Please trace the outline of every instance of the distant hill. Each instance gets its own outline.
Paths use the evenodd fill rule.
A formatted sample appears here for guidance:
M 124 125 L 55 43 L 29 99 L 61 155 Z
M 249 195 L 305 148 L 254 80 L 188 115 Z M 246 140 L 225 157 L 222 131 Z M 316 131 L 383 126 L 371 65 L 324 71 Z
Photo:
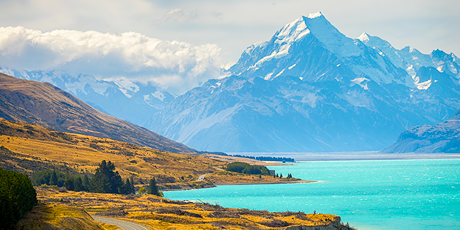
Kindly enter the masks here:
M 105 138 L 109 138 L 155 149 L 172 152 L 183 153 L 196 153 L 196 150 L 189 148 L 182 144 L 169 139 L 151 131 L 128 122 L 103 113 L 97 110 L 66 92 L 48 83 L 43 83 L 32 81 L 19 79 L 0 73 L 0 118 L 15 121 L 22 121 L 33 124 L 36 124 L 59 131 L 88 135 Z M 119 107 L 124 107 L 120 103 Z
M 460 109 L 451 118 L 444 122 L 431 126 L 430 125 L 416 126 L 411 128 L 400 135 L 397 142 L 382 152 L 388 153 L 404 153 L 408 152 L 427 153 L 460 153 Z

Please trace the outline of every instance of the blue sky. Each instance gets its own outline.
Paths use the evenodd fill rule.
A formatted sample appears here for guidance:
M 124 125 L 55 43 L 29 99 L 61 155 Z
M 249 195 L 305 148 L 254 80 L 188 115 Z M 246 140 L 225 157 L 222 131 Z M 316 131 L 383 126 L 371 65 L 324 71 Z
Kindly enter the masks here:
M 192 76 L 190 81 L 196 81 L 196 85 L 210 77 L 215 72 L 204 67 L 204 60 L 214 66 L 227 66 L 237 61 L 244 49 L 253 43 L 267 40 L 284 25 L 303 15 L 321 11 L 329 21 L 348 37 L 357 37 L 364 32 L 374 36 L 378 36 L 390 42 L 394 47 L 399 49 L 409 45 L 427 54 L 434 49 L 441 49 L 448 53 L 453 52 L 460 57 L 460 16 L 458 12 L 460 0 L 440 0 L 436 1 L 420 0 L 374 0 L 370 1 L 354 0 L 247 0 L 225 1 L 197 0 L 192 1 L 180 0 L 159 1 L 155 0 L 82 0 L 78 1 L 60 0 L 0 0 L 0 27 L 15 27 L 19 26 L 44 33 L 56 30 L 96 31 L 102 34 L 108 33 L 120 37 L 123 33 L 131 32 L 161 41 L 178 41 L 184 44 L 169 44 L 177 49 L 188 49 L 188 58 L 200 57 L 193 61 L 176 60 L 175 69 L 196 64 L 202 67 L 200 74 L 205 72 L 209 75 L 201 77 Z M 11 40 L 8 44 L 4 42 L 4 47 L 11 47 Z M 155 56 L 155 61 L 164 56 L 160 55 Z M 22 59 L 9 59 L 19 63 Z M 74 53 L 67 58 L 79 56 Z M 17 57 L 27 53 L 16 53 Z M 0 66 L 4 64 L 4 60 L 0 59 Z M 176 93 L 180 93 L 185 89 L 178 89 Z M 37 32 L 29 32 L 28 37 Z M 212 55 L 203 55 L 209 51 Z M 10 54 L 11 50 L 2 54 Z M 175 80 L 167 84 L 175 84 Z M 2 36 L 5 41 L 5 31 Z

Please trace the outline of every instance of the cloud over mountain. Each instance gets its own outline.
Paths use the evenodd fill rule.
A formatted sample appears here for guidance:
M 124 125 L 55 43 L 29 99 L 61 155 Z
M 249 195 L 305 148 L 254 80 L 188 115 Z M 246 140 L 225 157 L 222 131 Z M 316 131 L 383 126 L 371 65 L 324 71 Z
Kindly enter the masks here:
M 176 41 L 164 41 L 133 32 L 128 32 L 120 34 L 101 33 L 96 31 L 54 30 L 50 32 L 44 32 L 18 27 L 0 27 L 0 65 L 15 69 L 38 70 L 59 70 L 73 74 L 90 74 L 102 79 L 111 79 L 128 78 L 145 82 L 153 82 L 173 93 L 181 94 L 190 89 L 211 78 L 215 78 L 219 75 L 220 67 L 220 49 L 217 45 L 211 44 L 193 46 L 188 43 Z

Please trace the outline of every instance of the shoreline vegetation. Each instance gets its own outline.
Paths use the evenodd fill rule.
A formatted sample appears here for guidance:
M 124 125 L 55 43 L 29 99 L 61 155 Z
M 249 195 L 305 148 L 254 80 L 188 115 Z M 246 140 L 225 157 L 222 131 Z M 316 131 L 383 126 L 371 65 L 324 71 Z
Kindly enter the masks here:
M 293 184 L 310 183 L 320 183 L 323 181 L 315 181 L 307 180 L 303 180 L 299 179 L 301 180 L 285 181 L 274 182 L 256 183 L 232 183 L 214 184 L 217 186 L 235 185 L 256 185 L 273 184 Z
M 58 187 L 44 186 L 36 187 L 39 204 L 18 224 L 16 228 L 26 227 L 30 229 L 41 229 L 40 226 L 46 226 L 50 229 L 58 229 L 64 222 L 71 226 L 66 229 L 76 229 L 84 224 L 90 229 L 116 229 L 116 227 L 99 223 L 94 227 L 94 221 L 88 215 L 99 216 L 134 222 L 150 229 L 305 229 L 305 227 L 322 230 L 335 229 L 354 229 L 342 224 L 339 216 L 319 213 L 308 214 L 301 212 L 273 212 L 244 209 L 226 208 L 216 205 L 205 203 L 195 203 L 184 201 L 169 200 L 155 195 L 133 195 L 64 191 L 59 191 Z M 75 208 L 65 208 L 71 206 Z M 77 225 L 72 226 L 73 222 Z

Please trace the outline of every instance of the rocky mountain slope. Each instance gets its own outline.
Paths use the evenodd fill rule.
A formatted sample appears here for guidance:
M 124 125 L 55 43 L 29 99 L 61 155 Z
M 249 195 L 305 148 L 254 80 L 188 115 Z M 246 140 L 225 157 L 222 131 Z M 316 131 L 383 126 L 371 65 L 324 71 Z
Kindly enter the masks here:
M 138 145 L 171 152 L 194 153 L 195 150 L 160 135 L 144 128 L 137 126 L 126 121 L 105 114 L 95 109 L 68 93 L 48 83 L 42 83 L 33 81 L 18 79 L 4 74 L 0 74 L 0 118 L 16 121 L 16 120 L 39 125 L 59 131 L 75 133 L 107 138 L 123 141 Z
M 438 51 L 425 55 L 412 48 L 398 50 L 382 39 L 364 34 L 355 40 L 342 34 L 320 13 L 302 17 L 278 30 L 270 40 L 252 45 L 245 50 L 236 64 L 229 69 L 230 76 L 219 80 L 211 80 L 172 101 L 161 111 L 153 116 L 144 126 L 177 141 L 202 150 L 235 152 L 294 151 L 298 152 L 317 151 L 353 151 L 380 150 L 392 144 L 401 132 L 415 125 L 437 123 L 450 117 L 460 106 L 459 68 L 460 60 L 454 55 Z
M 174 99 L 172 95 L 166 91 L 162 90 L 150 83 L 135 82 L 124 78 L 112 81 L 104 80 L 99 80 L 90 75 L 82 75 L 74 76 L 57 71 L 38 71 L 16 70 L 5 67 L 0 67 L 0 72 L 13 76 L 17 78 L 50 83 L 69 93 L 100 111 L 130 122 L 134 124 L 139 125 L 146 121 L 153 114 L 164 108 L 165 105 Z
M 443 122 L 432 126 L 429 125 L 415 126 L 404 132 L 399 136 L 398 141 L 388 148 L 382 151 L 386 153 L 405 153 L 409 152 L 424 153 L 460 153 L 460 110 L 454 114 L 454 116 Z

